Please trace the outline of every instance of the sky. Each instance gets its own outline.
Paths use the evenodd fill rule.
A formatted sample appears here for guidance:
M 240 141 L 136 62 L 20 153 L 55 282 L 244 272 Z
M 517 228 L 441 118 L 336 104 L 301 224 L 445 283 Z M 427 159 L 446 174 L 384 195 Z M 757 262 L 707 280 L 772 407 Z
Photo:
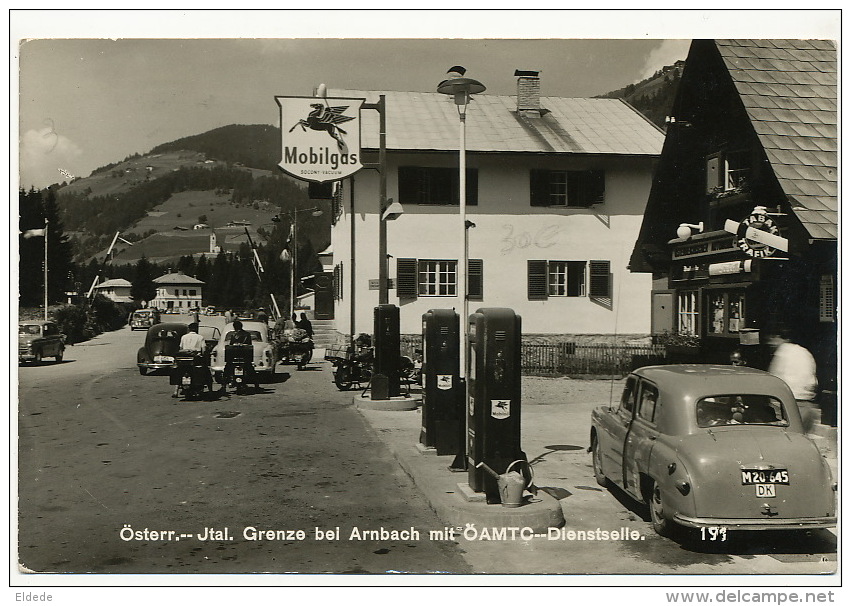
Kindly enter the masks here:
M 515 94 L 514 69 L 540 69 L 543 96 L 590 97 L 634 83 L 686 56 L 692 37 L 838 37 L 838 17 L 822 12 L 757 11 L 759 19 L 747 19 L 749 12 L 736 13 L 739 31 L 722 12 L 688 11 L 283 11 L 11 11 L 12 110 L 17 100 L 19 149 L 10 149 L 11 158 L 19 157 L 20 186 L 39 187 L 90 174 L 94 169 L 136 153 L 146 153 L 156 145 L 229 124 L 279 124 L 276 95 L 309 96 L 321 82 L 332 88 L 375 90 L 433 91 L 451 65 L 464 65 L 468 75 L 486 84 L 489 94 Z M 770 22 L 779 35 L 761 35 Z

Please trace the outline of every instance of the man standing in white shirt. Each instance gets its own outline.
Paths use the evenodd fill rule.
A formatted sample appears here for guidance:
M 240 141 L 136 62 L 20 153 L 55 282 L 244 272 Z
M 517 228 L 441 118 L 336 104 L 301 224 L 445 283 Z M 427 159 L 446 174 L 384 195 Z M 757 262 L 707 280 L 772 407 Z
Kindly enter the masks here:
M 806 348 L 792 342 L 785 331 L 781 331 L 769 337 L 769 346 L 773 348 L 774 352 L 768 371 L 786 382 L 798 403 L 804 423 L 804 431 L 810 431 L 815 415 L 815 400 L 818 388 L 815 359 Z

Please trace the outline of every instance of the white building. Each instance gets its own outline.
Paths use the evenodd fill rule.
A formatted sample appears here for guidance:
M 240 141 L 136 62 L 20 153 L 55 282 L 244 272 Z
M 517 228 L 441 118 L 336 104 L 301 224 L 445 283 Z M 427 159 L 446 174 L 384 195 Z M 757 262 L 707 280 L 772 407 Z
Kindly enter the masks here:
M 523 334 L 618 335 L 650 333 L 650 275 L 630 274 L 626 268 L 641 223 L 656 161 L 661 151 L 664 133 L 623 101 L 615 99 L 541 97 L 538 72 L 517 72 L 518 97 L 477 94 L 468 107 L 466 124 L 467 208 L 469 255 L 469 308 L 510 307 L 523 317 Z M 403 204 L 404 214 L 387 224 L 390 286 L 389 303 L 399 305 L 402 334 L 420 334 L 422 315 L 432 308 L 461 308 L 457 292 L 457 267 L 461 249 L 458 201 L 459 116 L 451 98 L 439 93 L 333 90 L 328 97 L 363 97 L 371 104 L 386 95 L 387 197 Z M 333 228 L 335 320 L 340 334 L 372 333 L 374 308 L 378 303 L 379 173 L 366 168 L 343 182 L 334 203 Z M 361 110 L 363 162 L 377 162 L 379 142 L 378 112 Z
M 156 287 L 156 296 L 148 305 L 162 310 L 189 310 L 202 305 L 202 289 L 204 282 L 181 273 L 168 273 L 153 280 Z
M 118 278 L 105 281 L 97 285 L 95 289 L 96 294 L 101 294 L 115 302 L 132 302 L 132 298 L 130 295 L 132 284 L 127 280 Z

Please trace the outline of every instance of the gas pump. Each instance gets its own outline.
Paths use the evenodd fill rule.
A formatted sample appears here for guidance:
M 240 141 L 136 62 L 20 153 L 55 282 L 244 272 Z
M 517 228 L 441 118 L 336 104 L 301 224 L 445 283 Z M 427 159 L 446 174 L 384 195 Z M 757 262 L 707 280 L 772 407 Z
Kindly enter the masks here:
M 505 474 L 510 463 L 526 458 L 520 446 L 521 408 L 521 318 L 513 310 L 505 308 L 481 308 L 468 318 L 468 339 L 467 376 L 469 383 L 469 399 L 467 403 L 467 434 L 468 484 L 474 492 L 486 492 L 487 503 L 500 503 L 500 495 L 497 480 L 477 465 L 482 462 L 498 474 Z
M 384 400 L 400 395 L 400 321 L 399 308 L 392 304 L 382 304 L 374 308 L 374 371 L 371 382 L 371 400 Z
M 421 445 L 435 447 L 438 455 L 464 453 L 464 389 L 460 379 L 459 316 L 453 309 L 432 309 L 423 315 L 423 380 Z

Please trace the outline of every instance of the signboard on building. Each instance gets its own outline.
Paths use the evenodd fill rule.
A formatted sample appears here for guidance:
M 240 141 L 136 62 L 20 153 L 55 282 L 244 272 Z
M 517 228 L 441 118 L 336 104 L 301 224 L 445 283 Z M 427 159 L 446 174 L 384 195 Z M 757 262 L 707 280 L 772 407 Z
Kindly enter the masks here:
M 350 98 L 283 97 L 274 97 L 280 107 L 280 122 L 282 146 L 282 156 L 278 166 L 285 172 L 299 179 L 320 183 L 342 179 L 355 173 L 363 167 L 360 155 L 360 109 L 365 99 Z

